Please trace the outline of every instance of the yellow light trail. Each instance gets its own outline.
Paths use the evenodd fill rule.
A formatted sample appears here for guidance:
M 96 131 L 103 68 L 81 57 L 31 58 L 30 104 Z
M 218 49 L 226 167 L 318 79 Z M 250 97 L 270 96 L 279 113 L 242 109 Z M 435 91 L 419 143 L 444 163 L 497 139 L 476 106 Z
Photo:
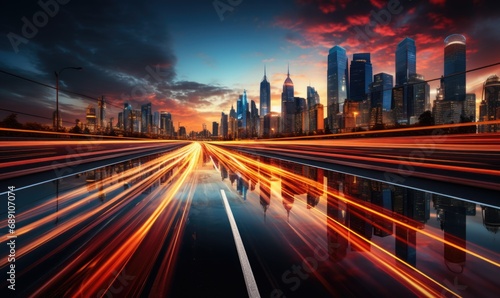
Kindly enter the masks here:
M 319 191 L 323 191 L 322 186 L 319 186 L 312 181 L 306 178 L 271 165 L 264 164 L 241 154 L 235 154 L 229 151 L 210 144 L 205 144 L 209 152 L 215 156 L 219 161 L 234 172 L 242 171 L 253 181 L 262 181 L 268 178 L 259 174 L 256 168 L 263 169 L 268 172 L 288 178 L 281 182 L 286 184 L 288 179 L 297 183 L 305 180 L 311 187 L 315 188 Z M 340 196 L 329 189 L 327 189 L 326 194 L 350 205 L 354 206 L 371 214 L 387 220 L 428 237 L 432 239 L 462 251 L 496 267 L 500 267 L 500 263 L 471 250 L 462 247 L 452 242 L 441 239 L 440 237 L 426 231 L 417 228 L 408 223 L 414 221 L 400 215 L 403 219 L 397 219 L 358 202 L 354 199 L 346 196 Z M 410 268 L 420 275 L 436 284 L 441 288 L 451 291 L 421 271 L 414 268 Z M 377 247 L 381 251 L 393 258 L 400 260 L 408 266 L 409 265 L 381 247 L 370 241 L 367 242 Z M 325 214 L 320 213 L 353 233 L 349 228 Z M 403 278 L 409 282 L 411 281 L 406 278 L 412 278 L 408 276 Z M 387 265 L 388 269 L 392 270 L 391 266 Z M 315 209 L 314 212 L 321 212 Z M 287 194 L 293 196 L 293 193 Z M 245 165 L 242 169 L 241 165 Z M 293 185 L 288 186 L 293 188 Z

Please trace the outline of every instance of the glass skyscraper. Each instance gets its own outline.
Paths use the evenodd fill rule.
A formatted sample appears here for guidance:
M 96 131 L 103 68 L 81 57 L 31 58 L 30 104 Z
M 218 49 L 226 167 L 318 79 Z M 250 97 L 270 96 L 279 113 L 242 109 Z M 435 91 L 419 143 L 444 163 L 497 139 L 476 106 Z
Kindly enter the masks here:
M 143 104 L 141 107 L 141 132 L 146 133 L 151 133 L 152 121 L 152 107 L 151 103 L 146 103 L 148 104 Z
M 383 124 L 383 111 L 389 111 L 391 108 L 391 102 L 393 82 L 393 76 L 389 74 L 385 73 L 379 73 L 374 75 L 373 83 L 370 84 L 370 127 Z
M 480 121 L 491 121 L 500 119 L 500 78 L 495 75 L 491 75 L 485 82 L 483 86 L 483 101 L 482 103 L 483 107 L 480 114 Z M 496 132 L 500 131 L 500 125 L 495 125 L 482 126 L 486 128 L 485 130 L 483 127 L 482 131 L 492 132 Z
M 412 39 L 407 37 L 398 44 L 396 51 L 395 59 L 396 73 L 396 86 L 401 86 L 408 82 L 411 75 L 416 73 L 416 48 L 415 41 Z
M 338 113 L 343 111 L 343 106 L 345 101 L 349 96 L 348 60 L 346 50 L 342 47 L 337 45 L 329 50 L 327 76 L 327 116 L 329 128 L 334 132 L 338 130 L 337 115 Z
M 307 108 L 310 109 L 316 105 L 320 103 L 320 98 L 318 93 L 315 89 L 315 88 L 311 86 L 307 86 Z
M 371 99 L 371 108 L 380 107 L 384 110 L 389 111 L 391 108 L 391 101 L 393 82 L 393 76 L 389 74 L 385 73 L 379 73 L 374 75 L 374 82 L 370 85 Z
M 463 101 L 465 100 L 466 82 L 466 40 L 464 36 L 459 34 L 454 34 L 449 36 L 445 39 L 444 58 L 444 100 L 454 100 Z
M 271 108 L 271 101 L 270 84 L 268 80 L 267 79 L 266 72 L 266 68 L 264 68 L 264 77 L 261 83 L 260 84 L 260 116 L 264 116 L 268 114 L 270 112 Z
M 281 112 L 282 116 L 281 118 L 282 124 L 281 128 L 283 133 L 293 133 L 296 107 L 294 96 L 294 85 L 290 77 L 289 68 L 288 70 L 287 77 L 283 84 L 282 101 Z
M 367 95 L 369 91 L 369 86 L 372 82 L 372 66 L 370 57 L 370 53 L 357 53 L 353 55 L 353 59 L 350 66 L 350 89 L 349 100 L 356 101 L 361 101 L 365 100 Z

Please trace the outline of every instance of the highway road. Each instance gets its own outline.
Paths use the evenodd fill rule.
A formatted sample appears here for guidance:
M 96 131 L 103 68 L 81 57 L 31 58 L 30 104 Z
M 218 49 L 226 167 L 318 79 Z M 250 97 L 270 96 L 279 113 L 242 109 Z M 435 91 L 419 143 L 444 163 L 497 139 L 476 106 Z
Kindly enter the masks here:
M 124 160 L 86 169 L 82 161 L 73 172 L 55 180 L 42 171 L 28 174 L 36 184 L 23 185 L 22 176 L 2 180 L 2 188 L 15 182 L 16 221 L 14 233 L 3 236 L 0 253 L 9 256 L 8 242 L 15 236 L 15 262 L 9 262 L 7 257 L 0 258 L 0 270 L 6 272 L 14 263 L 16 295 L 24 296 L 124 297 L 137 296 L 166 297 L 282 297 L 391 296 L 396 295 L 462 297 L 489 296 L 500 287 L 496 277 L 500 272 L 500 247 L 499 243 L 500 211 L 494 201 L 496 190 L 491 184 L 463 185 L 460 189 L 483 195 L 479 198 L 446 195 L 447 190 L 458 188 L 453 176 L 447 181 L 436 181 L 445 191 L 427 191 L 383 179 L 385 171 L 340 163 L 358 155 L 390 169 L 390 156 L 411 154 L 410 140 L 399 138 L 395 140 L 379 140 L 392 150 L 370 151 L 377 140 L 340 141 L 333 146 L 300 143 L 284 146 L 274 142 L 226 143 L 162 143 L 146 146 L 152 150 Z M 474 170 L 487 170 L 486 176 L 494 177 L 498 162 L 495 140 L 463 139 L 464 144 L 486 154 L 470 159 Z M 460 141 L 451 137 L 435 147 L 416 171 L 439 165 L 466 167 L 467 149 L 460 158 L 442 157 Z M 7 208 L 2 205 L 0 223 L 3 231 L 8 231 Z M 407 175 L 405 180 L 425 182 L 432 183 L 431 179 Z M 1 280 L 1 292 L 9 296 L 9 281 Z M 332 154 L 340 155 L 332 162 L 325 162 Z M 377 171 L 382 179 L 369 177 Z M 464 174 L 461 179 L 472 179 Z

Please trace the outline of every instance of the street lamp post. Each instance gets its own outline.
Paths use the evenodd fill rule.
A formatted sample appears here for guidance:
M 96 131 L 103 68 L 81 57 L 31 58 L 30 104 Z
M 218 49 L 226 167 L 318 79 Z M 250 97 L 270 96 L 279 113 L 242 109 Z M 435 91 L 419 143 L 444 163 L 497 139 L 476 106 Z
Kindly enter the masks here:
M 354 118 L 354 131 L 356 131 L 357 127 L 357 118 L 358 112 L 353 112 Z
M 82 67 L 65 67 L 58 71 L 60 72 L 55 72 L 56 80 L 56 123 L 54 127 L 55 131 L 59 131 L 59 118 L 60 120 L 59 113 L 58 97 L 59 89 L 59 77 L 61 74 L 65 69 L 69 69 L 82 70 Z

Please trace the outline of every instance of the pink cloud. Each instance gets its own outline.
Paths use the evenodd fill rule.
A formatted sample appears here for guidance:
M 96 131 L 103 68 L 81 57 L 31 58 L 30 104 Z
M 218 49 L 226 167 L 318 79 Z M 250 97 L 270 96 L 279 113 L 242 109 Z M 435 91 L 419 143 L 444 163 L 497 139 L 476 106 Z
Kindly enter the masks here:
M 432 4 L 442 6 L 444 6 L 446 2 L 446 0 L 430 0 L 429 2 Z
M 346 19 L 349 24 L 353 26 L 357 26 L 367 24 L 369 21 L 369 15 L 355 15 L 353 16 L 347 16 Z
M 385 5 L 386 5 L 386 1 L 380 0 L 370 0 L 371 4 L 376 7 L 380 9 L 381 8 Z

